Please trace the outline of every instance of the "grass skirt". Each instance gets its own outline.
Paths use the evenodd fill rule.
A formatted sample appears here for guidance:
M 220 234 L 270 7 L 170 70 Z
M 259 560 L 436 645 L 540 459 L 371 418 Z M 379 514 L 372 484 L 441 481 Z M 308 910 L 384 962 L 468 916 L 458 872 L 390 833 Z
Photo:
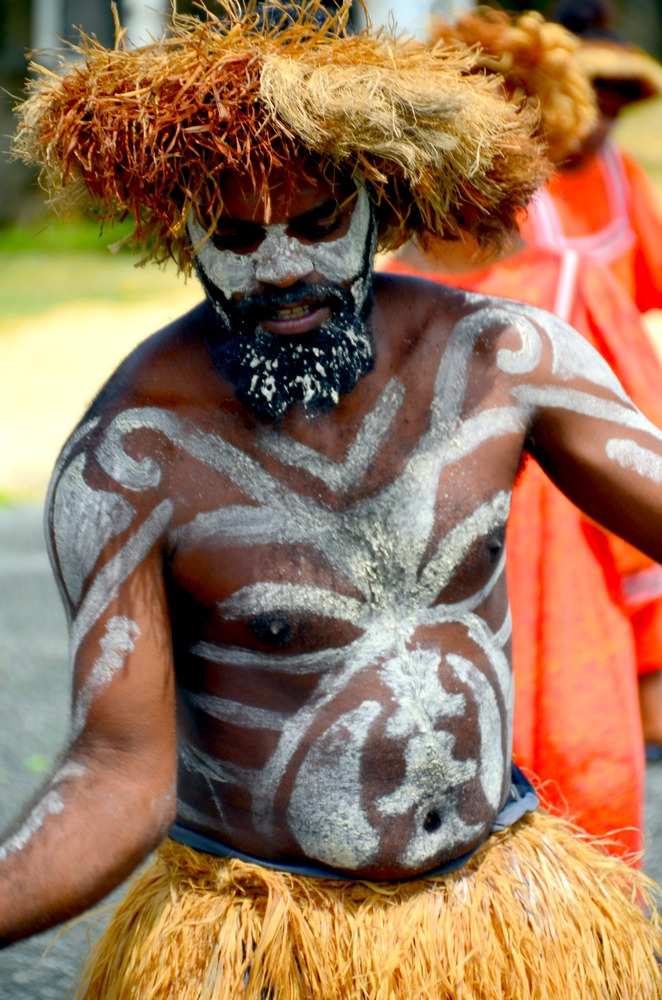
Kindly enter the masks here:
M 78 996 L 91 1000 L 397 1000 L 630 1000 L 662 998 L 662 972 L 654 954 L 662 954 L 662 939 L 657 914 L 647 919 L 643 906 L 654 907 L 654 886 L 641 874 L 594 845 L 563 822 L 539 811 L 489 840 L 462 870 L 444 876 L 396 883 L 344 882 L 288 874 L 234 860 L 226 861 L 167 840 L 144 872 L 135 877 L 84 969 Z

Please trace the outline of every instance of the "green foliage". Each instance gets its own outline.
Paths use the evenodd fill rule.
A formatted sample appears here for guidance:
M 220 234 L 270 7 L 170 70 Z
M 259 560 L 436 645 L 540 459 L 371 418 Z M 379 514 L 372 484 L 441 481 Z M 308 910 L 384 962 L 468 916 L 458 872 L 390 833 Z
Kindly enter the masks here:
M 0 314 L 5 322 L 39 313 L 75 300 L 121 302 L 138 301 L 151 294 L 160 294 L 176 280 L 174 267 L 166 277 L 157 267 L 135 268 L 137 258 L 126 248 L 112 254 L 108 247 L 128 234 L 132 228 L 129 222 L 100 230 L 99 225 L 87 220 L 66 221 L 49 221 L 29 226 L 0 228 Z
M 128 220 L 124 223 L 113 226 L 106 225 L 102 228 L 100 224 L 88 219 L 78 219 L 65 221 L 49 218 L 41 222 L 30 225 L 0 227 L 0 254 L 30 252 L 57 253 L 100 253 L 107 254 L 109 245 L 119 242 L 131 232 L 132 226 Z M 125 249 L 120 253 L 129 253 Z

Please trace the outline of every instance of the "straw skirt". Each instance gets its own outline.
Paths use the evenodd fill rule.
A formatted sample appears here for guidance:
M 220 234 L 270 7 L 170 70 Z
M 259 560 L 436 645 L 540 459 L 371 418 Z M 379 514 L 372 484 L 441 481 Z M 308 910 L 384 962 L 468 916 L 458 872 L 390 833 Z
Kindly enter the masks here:
M 662 954 L 662 935 L 651 884 L 642 874 L 610 855 L 561 821 L 539 811 L 489 839 L 460 872 L 401 882 L 338 881 L 294 875 L 201 853 L 169 840 L 163 844 L 145 870 L 135 877 L 82 972 L 78 997 L 87 1000 L 364 1000 L 628 1000 L 662 998 L 662 973 L 655 954 Z

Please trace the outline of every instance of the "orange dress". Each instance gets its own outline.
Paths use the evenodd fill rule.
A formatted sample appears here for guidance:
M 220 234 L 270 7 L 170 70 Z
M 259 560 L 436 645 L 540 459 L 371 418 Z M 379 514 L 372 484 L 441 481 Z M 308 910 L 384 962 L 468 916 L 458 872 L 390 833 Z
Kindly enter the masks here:
M 609 267 L 623 284 L 642 313 L 654 308 L 662 308 L 662 204 L 651 180 L 635 160 L 612 140 L 608 140 L 577 169 L 559 172 L 536 196 L 520 226 L 523 237 L 527 242 L 559 251 L 573 249 Z
M 590 833 L 601 836 L 617 830 L 615 852 L 640 850 L 644 786 L 643 742 L 635 677 L 639 659 L 654 669 L 662 665 L 662 569 L 631 547 L 594 524 L 557 490 L 532 459 L 528 460 L 515 486 L 507 534 L 507 578 L 513 616 L 513 658 L 515 683 L 514 760 L 538 781 L 546 805 L 569 816 Z M 571 251 L 561 254 L 530 246 L 513 258 L 484 270 L 454 276 L 413 270 L 395 259 L 387 260 L 384 270 L 413 274 L 483 293 L 517 299 L 556 312 L 578 329 L 611 364 L 628 392 L 649 417 L 662 426 L 662 402 L 658 402 L 654 379 L 659 367 L 632 302 L 608 272 Z

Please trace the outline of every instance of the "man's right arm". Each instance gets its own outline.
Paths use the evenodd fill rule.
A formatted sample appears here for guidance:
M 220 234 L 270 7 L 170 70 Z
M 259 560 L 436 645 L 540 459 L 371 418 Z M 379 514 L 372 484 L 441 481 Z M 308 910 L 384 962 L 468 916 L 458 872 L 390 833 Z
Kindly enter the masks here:
M 153 497 L 129 498 L 99 479 L 92 457 L 81 449 L 61 465 L 52 494 L 52 553 L 69 615 L 74 674 L 72 728 L 70 749 L 42 792 L 0 845 L 0 939 L 5 943 L 48 928 L 83 911 L 118 885 L 167 832 L 175 810 L 176 746 L 174 679 L 171 636 L 163 572 L 162 539 L 172 506 Z

